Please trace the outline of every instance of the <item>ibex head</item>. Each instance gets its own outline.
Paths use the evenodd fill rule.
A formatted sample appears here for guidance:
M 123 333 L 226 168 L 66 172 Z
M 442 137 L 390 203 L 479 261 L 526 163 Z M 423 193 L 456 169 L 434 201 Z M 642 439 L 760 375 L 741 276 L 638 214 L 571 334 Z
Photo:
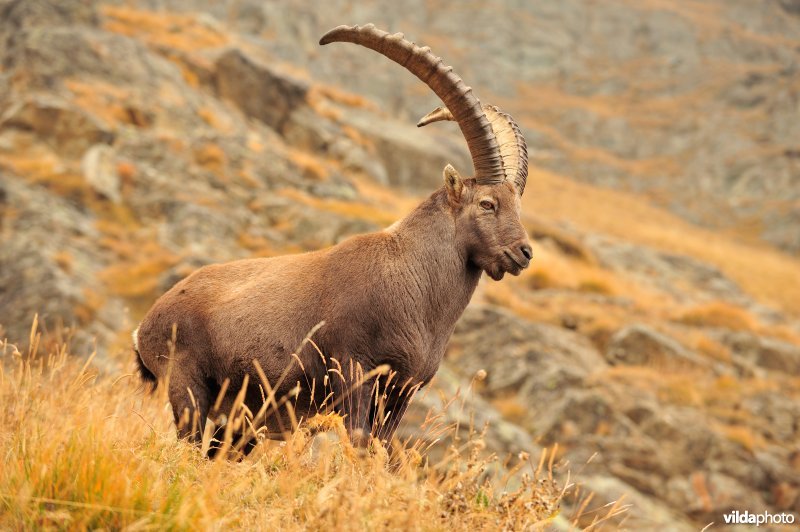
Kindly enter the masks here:
M 451 67 L 447 66 L 426 47 L 420 47 L 405 39 L 402 33 L 391 34 L 377 29 L 371 24 L 360 27 L 339 26 L 322 37 L 320 44 L 324 45 L 333 42 L 351 42 L 375 50 L 406 68 L 429 86 L 445 104 L 420 120 L 418 126 L 441 120 L 449 120 L 457 122 L 468 145 L 475 170 L 474 178 L 464 179 L 450 164 L 444 168 L 444 178 L 449 204 L 455 221 L 457 236 L 472 263 L 483 270 L 493 279 L 500 280 L 507 271 L 517 276 L 529 264 L 532 253 L 525 230 L 520 221 L 521 197 L 524 191 L 527 174 L 527 153 L 526 144 L 518 126 L 511 117 L 493 106 L 481 104 Z
M 532 253 L 526 232 L 520 221 L 520 196 L 515 187 L 506 181 L 494 184 L 482 184 L 475 179 L 463 179 L 451 165 L 446 165 L 444 172 L 444 178 L 449 202 L 456 225 L 456 234 L 461 246 L 468 254 L 470 261 L 489 275 L 494 280 L 501 280 L 506 272 L 517 275 L 529 265 Z

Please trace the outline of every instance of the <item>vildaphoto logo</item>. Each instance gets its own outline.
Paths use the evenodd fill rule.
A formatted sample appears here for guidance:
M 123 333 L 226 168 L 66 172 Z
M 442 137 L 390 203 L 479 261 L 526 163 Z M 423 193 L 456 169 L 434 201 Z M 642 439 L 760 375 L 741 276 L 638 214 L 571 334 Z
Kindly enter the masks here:
M 722 516 L 726 524 L 754 524 L 757 526 L 764 524 L 793 524 L 795 521 L 795 516 L 790 513 L 777 513 L 773 514 L 766 511 L 762 513 L 752 513 L 748 511 L 732 511 Z

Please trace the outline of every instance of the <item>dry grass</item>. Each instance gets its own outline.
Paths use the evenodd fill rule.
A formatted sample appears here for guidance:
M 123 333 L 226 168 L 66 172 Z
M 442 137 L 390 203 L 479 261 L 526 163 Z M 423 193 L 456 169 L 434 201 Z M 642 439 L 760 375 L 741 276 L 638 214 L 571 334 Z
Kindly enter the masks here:
M 300 170 L 301 174 L 312 180 L 322 181 L 328 178 L 329 174 L 329 170 L 320 158 L 303 150 L 287 147 L 286 150 L 287 159 Z
M 218 176 L 225 176 L 227 164 L 227 157 L 224 151 L 218 144 L 211 142 L 204 142 L 193 149 L 193 156 L 195 163 Z
M 767 446 L 766 441 L 750 427 L 742 425 L 735 425 L 715 424 L 714 428 L 732 442 L 736 443 L 749 452 L 754 452 Z
M 559 287 L 560 285 L 556 277 L 555 277 L 545 269 L 540 267 L 537 267 L 526 274 L 526 283 L 529 288 L 533 290 L 540 290 Z
M 729 348 L 701 331 L 691 329 L 680 331 L 670 331 L 670 335 L 676 338 L 685 345 L 690 347 L 695 351 L 710 358 L 727 364 L 731 362 L 731 352 Z
M 142 236 L 131 233 L 120 232 L 121 237 L 118 241 L 111 236 L 104 237 L 101 241 L 100 245 L 116 254 L 120 260 L 102 271 L 100 277 L 110 294 L 121 296 L 131 299 L 143 299 L 147 301 L 153 301 L 157 295 L 159 275 L 178 262 L 179 258 L 163 248 L 156 242 L 147 240 Z
M 397 220 L 395 216 L 383 210 L 380 206 L 358 201 L 346 201 L 335 199 L 328 199 L 318 198 L 294 189 L 287 188 L 277 191 L 277 194 L 316 210 L 330 212 L 354 219 L 358 219 L 373 222 L 380 226 L 389 226 Z
M 577 286 L 577 290 L 583 292 L 600 294 L 605 295 L 612 295 L 614 291 L 610 284 L 603 279 L 588 278 L 580 281 Z
M 492 399 L 491 403 L 500 414 L 508 421 L 519 424 L 525 420 L 530 410 L 529 406 L 521 403 L 518 395 L 514 394 L 504 397 L 499 397 Z
M 711 427 L 722 435 L 750 450 L 757 449 L 769 443 L 783 445 L 787 442 L 778 440 L 757 407 L 748 406 L 748 400 L 766 394 L 780 393 L 787 397 L 796 398 L 800 392 L 800 380 L 796 377 L 739 377 L 731 375 L 716 376 L 711 372 L 640 366 L 615 366 L 592 375 L 588 384 L 613 382 L 624 387 L 633 397 L 650 397 L 664 406 L 690 407 L 705 416 Z
M 678 322 L 688 325 L 700 327 L 712 327 L 736 330 L 755 331 L 758 327 L 758 322 L 745 310 L 730 304 L 721 301 L 717 301 L 692 307 L 685 311 L 676 318 Z
M 244 460 L 206 460 L 193 445 L 175 439 L 171 411 L 163 396 L 148 397 L 132 374 L 115 371 L 101 375 L 93 365 L 94 353 L 85 360 L 68 355 L 66 346 L 55 341 L 46 350 L 38 334 L 31 333 L 30 348 L 21 353 L 12 345 L 0 343 L 0 422 L 4 428 L 0 440 L 4 452 L 0 458 L 0 528 L 121 529 L 170 529 L 187 530 L 229 528 L 264 529 L 413 529 L 437 530 L 468 529 L 540 529 L 556 520 L 567 524 L 557 508 L 564 492 L 556 487 L 552 474 L 555 451 L 531 462 L 525 455 L 512 470 L 518 481 L 513 485 L 487 474 L 496 457 L 485 455 L 480 437 L 448 447 L 442 462 L 431 463 L 407 446 L 404 461 L 395 472 L 387 468 L 387 454 L 378 446 L 368 453 L 350 447 L 339 416 L 322 417 L 317 424 L 330 430 L 315 437 L 302 428 L 285 442 L 263 442 Z M 105 355 L 111 360 L 104 367 L 120 365 L 113 355 Z
M 524 224 L 531 238 L 550 244 L 564 255 L 580 260 L 588 264 L 594 265 L 597 264 L 597 260 L 593 253 L 586 245 L 581 242 L 579 238 L 539 217 L 529 214 L 524 217 Z
M 79 79 L 71 78 L 65 80 L 64 84 L 72 94 L 72 101 L 80 108 L 97 117 L 111 126 L 116 126 L 123 124 L 145 127 L 152 124 L 152 117 L 149 116 L 138 107 L 132 92 L 129 88 L 120 87 L 107 82 L 96 80 L 89 82 Z
M 207 124 L 212 128 L 226 135 L 235 133 L 235 127 L 233 122 L 229 116 L 227 116 L 217 108 L 210 106 L 201 106 L 197 112 L 198 116 Z M 256 149 L 250 148 L 257 152 L 261 151 L 260 149 Z
M 140 39 L 152 46 L 170 48 L 188 52 L 193 52 L 199 49 L 220 47 L 228 44 L 229 40 L 225 34 L 209 26 L 195 16 L 162 11 L 152 11 L 124 6 L 103 5 L 101 9 L 102 14 L 106 17 L 104 28 L 109 31 Z
M 572 251 L 568 251 L 557 244 L 552 244 L 551 240 L 547 239 L 541 242 L 537 241 L 532 243 L 533 251 L 533 260 L 531 268 L 521 274 L 520 279 L 523 283 L 534 289 L 549 288 L 562 288 L 572 290 L 609 294 L 618 292 L 633 291 L 632 286 L 619 278 L 613 273 L 598 266 L 592 261 L 585 258 L 591 255 L 577 255 Z
M 315 83 L 309 90 L 307 97 L 309 104 L 314 108 L 323 101 L 328 101 L 348 107 L 369 110 L 376 113 L 380 113 L 380 109 L 378 105 L 364 96 L 342 90 L 334 86 L 319 83 Z

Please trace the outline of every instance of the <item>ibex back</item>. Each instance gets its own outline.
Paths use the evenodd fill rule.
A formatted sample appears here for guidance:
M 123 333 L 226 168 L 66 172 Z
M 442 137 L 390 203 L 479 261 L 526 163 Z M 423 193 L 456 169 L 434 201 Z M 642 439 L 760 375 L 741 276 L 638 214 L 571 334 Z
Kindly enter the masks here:
M 450 164 L 443 171 L 444 184 L 405 218 L 380 232 L 356 236 L 330 248 L 303 254 L 243 260 L 203 267 L 175 285 L 155 303 L 133 335 L 142 377 L 159 383 L 166 380 L 179 436 L 199 441 L 218 395 L 217 411 L 227 413 L 243 385 L 247 391 L 241 399 L 251 412 L 270 412 L 256 423 L 269 438 L 283 435 L 295 425 L 288 410 L 276 404 L 264 409 L 265 396 L 281 398 L 291 393 L 296 417 L 309 417 L 327 407 L 339 412 L 354 443 L 364 443 L 370 434 L 389 442 L 414 392 L 435 375 L 455 324 L 470 300 L 483 271 L 496 281 L 508 273 L 517 275 L 530 263 L 531 249 L 519 216 L 527 172 L 526 143 L 513 119 L 492 106 L 482 105 L 454 72 L 427 49 L 368 25 L 334 28 L 319 43 L 352 42 L 377 51 L 399 63 L 426 83 L 446 104 L 420 120 L 419 126 L 438 120 L 456 120 L 467 142 L 475 169 L 474 178 L 462 178 Z M 383 366 L 391 368 L 391 376 L 372 371 Z M 306 335 L 321 323 L 309 343 Z

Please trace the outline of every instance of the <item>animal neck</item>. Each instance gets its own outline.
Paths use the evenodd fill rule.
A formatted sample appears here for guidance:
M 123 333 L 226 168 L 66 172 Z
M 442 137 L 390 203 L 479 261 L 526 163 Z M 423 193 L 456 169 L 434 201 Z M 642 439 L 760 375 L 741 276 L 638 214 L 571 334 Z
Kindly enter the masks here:
M 481 271 L 468 260 L 468 253 L 461 243 L 455 222 L 449 208 L 445 189 L 441 188 L 420 204 L 415 210 L 388 231 L 394 235 L 402 250 L 398 255 L 402 262 L 401 266 L 411 280 L 409 287 L 410 300 L 417 308 L 418 315 L 422 317 L 430 333 L 436 336 L 449 334 L 469 302 L 480 278 Z

